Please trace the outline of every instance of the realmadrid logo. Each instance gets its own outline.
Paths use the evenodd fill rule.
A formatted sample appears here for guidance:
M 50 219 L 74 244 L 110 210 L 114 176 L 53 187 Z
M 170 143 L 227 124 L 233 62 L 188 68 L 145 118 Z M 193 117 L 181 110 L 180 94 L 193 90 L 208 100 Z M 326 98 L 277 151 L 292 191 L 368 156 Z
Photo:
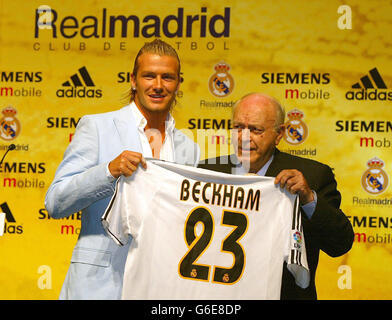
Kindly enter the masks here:
M 223 62 L 222 62 L 214 66 L 215 72 L 210 78 L 209 81 L 209 89 L 212 94 L 218 97 L 224 97 L 229 95 L 233 91 L 234 85 L 234 80 L 230 73 L 229 75 L 230 66 Z
M 226 283 L 228 283 L 230 280 L 229 274 L 227 273 L 225 273 L 222 278 L 222 281 Z
M 285 124 L 284 136 L 283 137 L 286 142 L 293 145 L 298 145 L 304 142 L 308 135 L 308 129 L 306 124 L 302 120 L 304 113 L 298 109 L 290 110 L 287 115 L 289 119 Z
M 368 168 L 364 173 L 361 180 L 363 189 L 368 193 L 376 195 L 381 193 L 387 189 L 388 183 L 388 176 L 382 168 L 384 166 L 384 162 L 380 159 L 375 157 L 367 162 Z
M 192 278 L 196 278 L 197 276 L 197 271 L 194 267 L 191 271 L 190 275 Z
M 15 117 L 17 113 L 16 109 L 10 106 L 5 108 L 2 111 L 3 116 L 0 120 L 0 137 L 5 140 L 9 141 L 15 139 L 18 135 L 20 131 L 21 127 L 19 120 Z

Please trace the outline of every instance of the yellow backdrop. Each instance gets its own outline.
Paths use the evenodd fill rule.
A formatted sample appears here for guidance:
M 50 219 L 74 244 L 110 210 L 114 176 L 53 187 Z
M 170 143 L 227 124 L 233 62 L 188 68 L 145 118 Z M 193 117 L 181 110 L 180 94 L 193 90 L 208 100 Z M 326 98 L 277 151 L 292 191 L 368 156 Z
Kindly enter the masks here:
M 321 161 L 333 167 L 342 197 L 342 209 L 351 218 L 356 234 L 353 250 L 340 258 L 331 258 L 322 253 L 317 273 L 319 299 L 391 299 L 392 198 L 390 185 L 392 138 L 391 102 L 392 98 L 391 37 L 392 18 L 391 1 L 327 1 L 245 0 L 187 1 L 47 1 L 44 6 L 41 1 L 3 0 L 0 7 L 0 157 L 13 142 L 17 150 L 10 151 L 0 169 L 0 210 L 6 214 L 4 232 L 0 239 L 0 299 L 57 299 L 80 228 L 80 212 L 64 220 L 50 219 L 44 207 L 44 197 L 65 149 L 72 138 L 76 123 L 82 115 L 110 111 L 122 107 L 129 84 L 129 74 L 135 54 L 145 41 L 160 37 L 176 47 L 182 62 L 182 84 L 174 114 L 177 128 L 181 128 L 201 145 L 202 158 L 230 153 L 230 108 L 235 100 L 247 92 L 260 91 L 276 96 L 285 105 L 289 130 L 280 146 L 282 150 Z M 217 85 L 216 79 L 225 83 L 224 88 Z

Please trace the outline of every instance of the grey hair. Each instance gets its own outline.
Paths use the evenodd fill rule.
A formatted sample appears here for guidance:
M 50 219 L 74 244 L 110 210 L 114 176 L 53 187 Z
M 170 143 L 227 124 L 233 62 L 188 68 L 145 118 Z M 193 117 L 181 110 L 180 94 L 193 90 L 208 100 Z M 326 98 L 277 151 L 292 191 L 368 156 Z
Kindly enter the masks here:
M 281 127 L 285 122 L 285 114 L 286 114 L 284 106 L 275 98 L 269 95 L 264 93 L 253 92 L 245 95 L 238 100 L 234 105 L 232 109 L 232 118 L 233 118 L 236 107 L 241 104 L 247 97 L 255 95 L 258 96 L 265 98 L 274 106 L 275 106 L 276 114 L 275 130 L 279 132 Z

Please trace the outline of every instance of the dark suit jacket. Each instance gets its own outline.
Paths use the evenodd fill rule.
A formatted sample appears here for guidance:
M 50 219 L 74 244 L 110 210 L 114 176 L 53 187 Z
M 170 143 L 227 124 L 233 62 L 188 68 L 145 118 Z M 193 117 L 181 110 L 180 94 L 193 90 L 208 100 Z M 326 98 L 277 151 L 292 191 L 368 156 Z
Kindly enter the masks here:
M 302 216 L 302 220 L 307 254 L 308 264 L 311 276 L 310 284 L 308 288 L 302 289 L 295 284 L 294 278 L 288 270 L 285 265 L 283 269 L 283 273 L 281 295 L 281 299 L 317 299 L 315 283 L 315 275 L 319 257 L 319 250 L 323 251 L 330 256 L 335 257 L 342 255 L 349 251 L 352 246 L 354 238 L 354 234 L 352 226 L 350 222 L 343 212 L 339 209 L 341 200 L 341 196 L 337 188 L 337 184 L 332 171 L 330 167 L 326 165 L 316 161 L 291 155 L 280 151 L 276 149 L 273 160 L 266 173 L 266 176 L 275 177 L 282 169 L 296 169 L 302 172 L 308 183 L 311 189 L 317 193 L 317 204 L 314 212 L 310 220 L 303 211 Z M 211 170 L 228 173 L 232 173 L 232 169 L 237 166 L 238 160 L 234 155 L 205 160 L 199 163 L 198 167 Z

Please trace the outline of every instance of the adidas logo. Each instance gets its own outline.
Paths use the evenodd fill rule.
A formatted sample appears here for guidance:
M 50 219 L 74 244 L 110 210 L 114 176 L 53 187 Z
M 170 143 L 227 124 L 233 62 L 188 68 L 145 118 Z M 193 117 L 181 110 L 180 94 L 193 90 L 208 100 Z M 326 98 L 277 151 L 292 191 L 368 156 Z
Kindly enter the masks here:
M 353 87 L 351 88 L 360 89 L 362 88 L 367 89 L 374 88 L 373 84 L 371 80 L 372 79 L 376 86 L 376 88 L 383 89 L 387 89 L 387 87 L 377 69 L 378 68 L 374 68 L 369 71 L 370 77 L 367 75 L 362 77 L 360 80 L 363 86 L 358 82 L 351 86 Z
M 62 85 L 65 89 L 58 89 L 56 92 L 57 97 L 62 98 L 102 98 L 102 90 L 98 89 L 94 89 L 95 85 L 86 67 L 84 66 L 78 69 L 78 73 L 76 73 L 70 77 L 70 80 L 65 81 Z
M 0 226 L 1 228 L 4 224 L 4 228 L 2 228 L 0 232 L 0 236 L 4 234 L 22 234 L 23 232 L 23 226 L 21 225 L 17 225 L 14 217 L 7 203 L 5 202 L 0 205 Z
M 381 101 L 392 100 L 392 91 L 388 91 L 386 85 L 377 68 L 372 68 L 374 69 L 369 70 L 369 74 L 364 76 L 360 78 L 360 81 L 352 85 L 352 89 L 362 89 L 360 90 L 354 90 L 346 92 L 346 100 L 379 100 Z

